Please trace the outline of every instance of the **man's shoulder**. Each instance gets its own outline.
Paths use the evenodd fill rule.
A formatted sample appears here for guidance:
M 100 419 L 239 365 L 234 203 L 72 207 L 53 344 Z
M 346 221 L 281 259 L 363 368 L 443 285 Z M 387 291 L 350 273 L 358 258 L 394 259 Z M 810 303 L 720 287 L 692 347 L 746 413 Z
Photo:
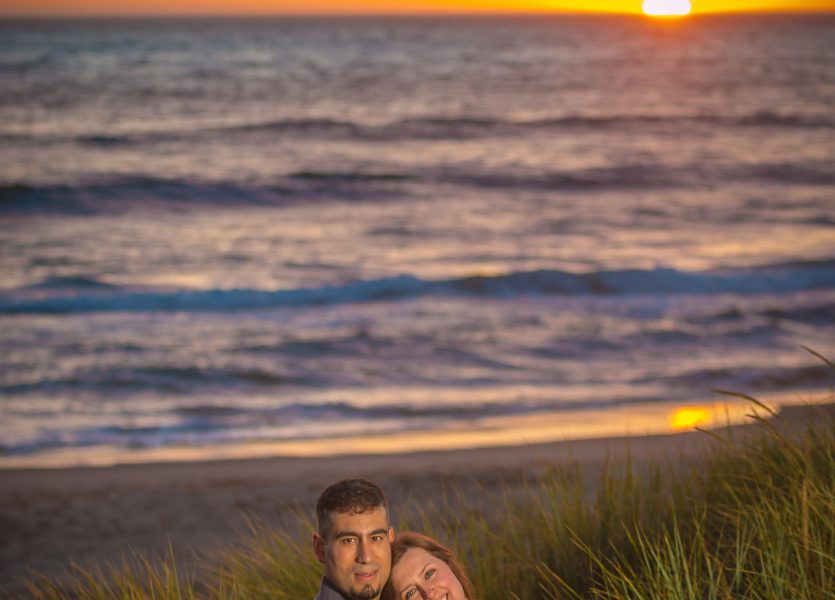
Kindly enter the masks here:
M 313 600 L 349 600 L 336 588 L 326 579 L 323 578 L 318 593 Z

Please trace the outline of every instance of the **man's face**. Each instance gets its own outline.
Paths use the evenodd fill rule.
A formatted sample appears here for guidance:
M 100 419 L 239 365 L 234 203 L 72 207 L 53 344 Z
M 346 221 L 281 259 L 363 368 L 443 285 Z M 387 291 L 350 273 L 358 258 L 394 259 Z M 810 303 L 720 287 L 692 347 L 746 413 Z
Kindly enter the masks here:
M 325 567 L 325 576 L 348 597 L 357 600 L 374 600 L 379 598 L 383 586 L 389 578 L 391 563 L 391 544 L 394 538 L 393 529 L 389 527 L 385 508 L 378 507 L 363 513 L 330 513 L 331 526 L 325 538 L 314 533 L 314 548 L 317 558 Z

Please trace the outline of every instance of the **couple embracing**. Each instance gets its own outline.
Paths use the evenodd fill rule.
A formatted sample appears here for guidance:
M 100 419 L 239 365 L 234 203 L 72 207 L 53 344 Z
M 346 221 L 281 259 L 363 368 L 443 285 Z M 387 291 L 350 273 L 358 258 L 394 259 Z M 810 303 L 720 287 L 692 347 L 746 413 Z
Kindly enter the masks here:
M 319 497 L 316 508 L 318 531 L 312 536 L 316 557 L 324 566 L 324 575 L 319 593 L 314 600 L 476 600 L 470 582 L 457 559 L 451 551 L 429 537 L 413 532 L 403 532 L 396 535 L 390 523 L 388 503 L 382 489 L 371 481 L 357 478 L 343 480 L 327 488 Z

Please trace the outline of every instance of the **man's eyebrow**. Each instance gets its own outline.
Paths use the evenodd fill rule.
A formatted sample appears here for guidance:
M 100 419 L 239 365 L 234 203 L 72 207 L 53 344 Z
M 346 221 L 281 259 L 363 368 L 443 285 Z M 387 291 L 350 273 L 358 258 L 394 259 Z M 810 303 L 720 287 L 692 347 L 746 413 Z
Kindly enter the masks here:
M 362 537 L 362 533 L 351 531 L 339 531 L 334 534 L 334 538 L 351 537 Z M 389 530 L 385 528 L 379 528 L 379 529 L 372 531 L 367 534 L 368 535 L 386 534 Z
M 334 534 L 334 538 L 351 537 L 360 537 L 360 534 L 356 532 L 350 531 L 339 531 L 335 533 Z

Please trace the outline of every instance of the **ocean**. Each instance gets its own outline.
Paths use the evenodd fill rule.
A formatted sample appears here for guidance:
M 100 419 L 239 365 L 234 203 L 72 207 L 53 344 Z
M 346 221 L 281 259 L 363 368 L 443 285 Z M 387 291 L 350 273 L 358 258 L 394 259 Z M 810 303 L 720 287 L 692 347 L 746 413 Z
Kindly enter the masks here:
M 101 448 L 113 453 L 189 447 L 208 456 L 227 445 L 480 428 L 488 418 L 590 412 L 614 419 L 625 406 L 697 404 L 720 388 L 753 395 L 832 389 L 832 369 L 802 347 L 835 358 L 835 16 L 707 16 L 660 22 L 632 16 L 558 16 L 0 21 L 0 466 L 58 456 L 68 465 Z

